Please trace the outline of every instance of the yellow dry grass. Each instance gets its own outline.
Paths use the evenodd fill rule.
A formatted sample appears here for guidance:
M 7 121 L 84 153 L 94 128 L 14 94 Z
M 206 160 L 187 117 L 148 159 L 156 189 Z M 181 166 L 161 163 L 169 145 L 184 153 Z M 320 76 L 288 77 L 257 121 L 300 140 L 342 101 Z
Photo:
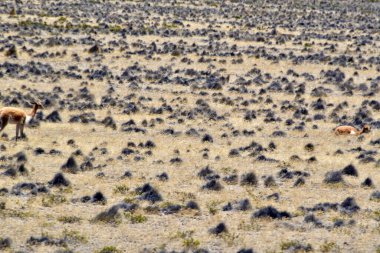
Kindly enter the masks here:
M 143 89 L 131 90 L 125 85 L 116 85 L 119 98 L 134 93 L 138 96 L 149 97 L 153 100 L 144 105 L 160 106 L 162 98 L 175 108 L 193 109 L 197 100 L 203 97 L 219 115 L 229 113 L 227 121 L 209 121 L 201 117 L 178 124 L 176 119 L 168 119 L 169 114 L 151 115 L 146 110 L 130 115 L 122 114 L 121 108 L 106 108 L 94 111 L 98 121 L 111 114 L 119 128 L 114 131 L 99 124 L 68 123 L 69 117 L 83 112 L 64 109 L 60 113 L 63 123 L 41 122 L 41 127 L 25 129 L 27 140 L 17 142 L 4 138 L 0 142 L 8 148 L 1 155 L 10 156 L 20 151 L 25 152 L 28 159 L 26 166 L 29 171 L 29 176 L 13 178 L 0 176 L 0 186 L 10 189 L 18 182 L 48 182 L 60 169 L 70 155 L 79 148 L 86 156 L 96 147 L 105 147 L 109 152 L 105 155 L 96 154 L 94 165 L 107 165 L 101 169 L 65 175 L 71 182 L 71 187 L 67 190 L 52 189 L 52 194 L 65 196 L 66 202 L 44 205 L 46 195 L 22 197 L 10 195 L 0 196 L 0 202 L 5 202 L 6 210 L 0 210 L 1 223 L 0 237 L 10 236 L 13 242 L 12 251 L 41 252 L 53 252 L 58 248 L 53 246 L 31 246 L 24 243 L 32 236 L 48 235 L 53 238 L 62 238 L 66 231 L 75 231 L 85 239 L 68 245 L 74 252 L 92 252 L 111 245 L 125 252 L 140 252 L 145 248 L 151 250 L 155 249 L 180 250 L 184 248 L 185 240 L 181 233 L 187 232 L 200 243 L 196 247 L 205 248 L 212 252 L 234 252 L 243 247 L 252 247 L 258 252 L 279 252 L 283 243 L 294 240 L 311 244 L 317 253 L 326 242 L 334 242 L 342 252 L 373 252 L 379 243 L 380 224 L 374 219 L 373 212 L 379 209 L 379 204 L 368 199 L 374 189 L 360 188 L 360 183 L 369 176 L 377 186 L 380 182 L 379 168 L 373 163 L 359 164 L 356 158 L 358 153 L 348 151 L 355 148 L 374 149 L 368 142 L 380 138 L 378 131 L 374 130 L 362 139 L 350 136 L 335 136 L 331 130 L 337 125 L 330 121 L 307 122 L 305 132 L 288 129 L 283 123 L 263 123 L 262 118 L 248 122 L 243 120 L 242 113 L 224 104 L 213 102 L 211 95 L 206 98 L 192 92 L 191 87 L 162 85 L 146 80 L 140 87 L 158 87 L 158 92 Z M 176 214 L 168 215 L 138 211 L 148 219 L 144 222 L 134 224 L 124 218 L 119 225 L 102 224 L 90 222 L 96 215 L 127 198 L 134 198 L 133 190 L 147 182 L 159 190 L 164 199 L 164 203 L 186 204 L 187 200 L 195 200 L 200 206 L 200 212 L 183 210 Z M 294 65 L 284 60 L 278 63 L 243 56 L 244 64 L 232 64 L 229 57 L 226 64 L 218 62 L 222 58 L 212 57 L 216 69 L 225 68 L 225 75 L 231 75 L 230 84 L 255 66 L 275 76 L 284 75 L 290 67 L 298 73 L 307 72 L 317 76 L 322 70 L 335 69 L 335 66 L 310 64 Z M 89 81 L 87 85 L 75 80 L 61 79 L 55 83 L 39 78 L 33 82 L 5 77 L 0 79 L 0 94 L 7 94 L 13 90 L 21 90 L 22 85 L 41 91 L 51 92 L 54 86 L 59 86 L 65 91 L 88 87 L 98 103 L 109 87 L 106 81 Z M 353 218 L 357 225 L 338 228 L 316 228 L 303 222 L 304 214 L 297 208 L 301 206 L 310 207 L 323 202 L 341 202 L 348 197 L 354 197 L 361 209 L 360 213 L 349 216 L 333 211 L 315 214 L 326 224 L 331 224 L 338 218 L 348 221 Z M 161 54 L 156 62 L 134 54 L 130 59 L 118 58 L 122 53 L 116 50 L 106 56 L 101 62 L 117 73 L 137 62 L 146 68 L 154 70 L 170 64 L 175 69 L 192 68 L 206 71 L 210 64 L 197 62 L 198 55 L 186 55 L 195 63 L 190 65 L 181 62 L 181 58 Z M 260 181 L 257 187 L 224 184 L 224 189 L 218 193 L 200 189 L 205 182 L 197 177 L 197 172 L 208 165 L 223 177 L 235 170 L 238 175 L 254 170 Z M 238 212 L 223 212 L 220 208 L 228 202 L 248 198 L 253 206 L 253 210 L 270 205 L 295 215 L 291 220 L 251 220 L 252 211 Z M 253 141 L 267 147 L 272 140 L 277 146 L 276 150 L 264 154 L 281 162 L 277 163 L 260 162 L 244 153 L 239 157 L 231 158 L 228 153 L 231 149 L 249 145 Z M 264 188 L 262 176 L 275 175 L 283 167 L 309 172 L 311 176 L 306 179 L 306 184 L 300 187 L 292 187 L 294 180 L 277 180 L 278 187 Z M 152 149 L 153 155 L 136 162 L 132 156 L 120 160 L 116 159 L 129 142 L 139 143 L 151 140 L 157 145 Z M 70 57 L 73 52 L 84 58 L 90 56 L 82 46 L 67 47 L 57 46 L 48 49 L 49 52 L 68 51 L 65 57 L 40 60 L 59 69 L 75 64 Z M 355 165 L 359 171 L 359 178 L 345 177 L 346 185 L 330 186 L 323 183 L 325 173 L 342 168 L 349 164 Z M 164 123 L 147 129 L 147 134 L 120 132 L 120 124 L 133 119 L 139 127 L 144 119 L 148 120 L 157 117 L 165 119 Z M 349 102 L 348 114 L 353 115 L 352 109 L 360 106 L 363 100 L 362 96 L 345 97 L 335 90 L 324 101 L 336 105 L 344 101 Z M 71 203 L 71 199 L 93 194 L 100 190 L 107 198 L 107 205 Z M 340 69 L 350 76 L 356 71 L 360 74 L 353 79 L 359 83 L 377 75 L 376 69 L 358 70 L 348 67 Z M 129 45 L 140 40 L 146 43 L 178 42 L 181 38 L 163 38 L 155 36 L 131 37 L 127 39 Z M 213 136 L 214 143 L 202 143 L 200 138 L 186 136 L 184 132 L 190 128 L 201 129 Z M 235 130 L 253 130 L 257 133 L 251 137 L 220 137 L 225 132 L 231 132 L 226 123 L 231 124 Z M 207 230 L 220 222 L 225 222 L 230 232 L 223 236 L 212 236 Z M 24 63 L 34 59 L 25 52 L 20 52 L 17 59 L 9 59 L 0 52 L 0 62 Z M 308 104 L 317 99 L 310 96 L 311 89 L 325 84 L 318 80 L 306 83 L 306 93 L 303 97 Z M 274 105 L 278 105 L 285 100 L 294 101 L 294 96 L 281 93 L 270 93 Z M 62 151 L 61 155 L 33 155 L 33 150 L 39 146 L 47 151 L 54 149 Z M 239 97 L 250 99 L 255 97 L 249 94 L 230 93 L 226 88 L 219 92 L 233 99 Z M 272 108 L 272 104 L 262 103 L 250 104 L 247 109 L 255 110 Z M 240 47 L 259 46 L 260 43 L 237 42 L 227 39 L 226 42 Z M 62 223 L 59 219 L 66 216 L 80 217 L 79 223 Z M 170 127 L 182 133 L 176 137 L 163 135 L 162 131 Z M 159 182 L 155 176 L 166 171 L 169 175 L 168 182 Z M 96 68 L 97 62 L 82 62 L 78 64 L 82 68 Z M 287 137 L 271 137 L 274 130 L 286 130 Z M 4 132 L 12 138 L 15 133 L 15 125 L 8 125 Z M 278 50 L 290 47 L 301 50 L 301 45 L 275 45 Z M 268 200 L 267 196 L 276 192 L 280 194 L 280 201 Z M 120 179 L 126 169 L 134 173 L 131 179 Z M 180 164 L 170 164 L 170 158 L 179 157 L 184 161 Z M 129 189 L 123 193 L 114 192 L 116 186 L 125 186 Z M 201 38 L 188 38 L 187 43 L 204 43 Z M 291 111 L 278 115 L 284 121 L 293 115 Z M 310 152 L 303 148 L 308 143 L 314 144 L 315 150 Z M 189 22 L 191 29 L 202 28 L 203 24 Z M 58 18 L 39 17 L 50 24 Z M 20 21 L 1 14 L 0 20 Z M 104 35 L 104 43 L 113 39 L 115 35 L 109 35 Z M 298 155 L 302 161 L 291 161 L 292 155 Z M 311 164 L 306 160 L 313 156 L 318 160 Z M 66 145 L 69 139 L 75 140 L 75 146 Z M 202 158 L 205 149 L 209 149 L 208 158 Z M 344 155 L 333 155 L 339 148 L 343 151 Z M 345 50 L 345 45 L 339 45 L 338 54 Z M 95 176 L 100 172 L 106 173 L 102 179 Z M 45 116 L 56 108 L 50 108 L 44 111 Z M 47 49 L 38 47 L 35 53 L 40 53 Z M 79 164 L 85 157 L 77 156 L 76 160 Z M 221 25 L 219 30 L 227 30 L 232 28 Z M 280 33 L 294 34 L 281 28 Z M 187 102 L 174 101 L 178 96 Z M 149 203 L 140 202 L 141 207 L 146 207 Z M 313 129 L 312 124 L 317 124 L 319 129 Z M 380 53 L 375 49 L 370 55 Z M 45 38 L 51 34 L 41 34 Z M 184 91 L 178 95 L 174 91 Z

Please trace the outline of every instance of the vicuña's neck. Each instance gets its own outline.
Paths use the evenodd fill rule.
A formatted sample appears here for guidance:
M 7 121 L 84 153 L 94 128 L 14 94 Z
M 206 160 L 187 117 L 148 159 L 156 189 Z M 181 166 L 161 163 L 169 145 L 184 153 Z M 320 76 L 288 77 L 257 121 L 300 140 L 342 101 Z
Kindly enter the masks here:
M 33 107 L 32 111 L 28 114 L 29 116 L 34 117 L 36 115 L 38 107 L 35 103 L 33 106 Z

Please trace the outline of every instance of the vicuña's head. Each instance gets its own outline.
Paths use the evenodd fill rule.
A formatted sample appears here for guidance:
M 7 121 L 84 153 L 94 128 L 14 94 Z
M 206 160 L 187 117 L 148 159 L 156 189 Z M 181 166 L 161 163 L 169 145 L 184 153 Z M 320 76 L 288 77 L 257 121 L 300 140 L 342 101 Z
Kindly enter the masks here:
M 38 109 L 44 109 L 44 108 L 41 102 L 40 101 L 36 101 L 32 103 L 34 107 L 35 105 L 37 108 Z
M 363 127 L 363 133 L 367 133 L 371 131 L 371 127 L 369 125 L 365 124 Z

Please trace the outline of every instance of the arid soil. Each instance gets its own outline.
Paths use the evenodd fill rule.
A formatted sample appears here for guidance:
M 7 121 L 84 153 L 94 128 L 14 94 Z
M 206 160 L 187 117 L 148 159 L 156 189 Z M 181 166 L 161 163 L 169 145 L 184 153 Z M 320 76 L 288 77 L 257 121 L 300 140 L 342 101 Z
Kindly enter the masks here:
M 321 1 L 279 0 L 189 1 L 179 0 L 133 1 L 119 0 L 18 1 L 0 0 L 0 107 L 16 107 L 30 111 L 35 100 L 45 105 L 25 128 L 25 138 L 15 141 L 16 127 L 10 123 L 0 134 L 0 252 L 199 252 L 380 252 L 380 135 L 380 3 L 376 0 Z M 361 129 L 367 123 L 372 131 L 358 135 L 334 135 L 334 127 L 348 125 Z

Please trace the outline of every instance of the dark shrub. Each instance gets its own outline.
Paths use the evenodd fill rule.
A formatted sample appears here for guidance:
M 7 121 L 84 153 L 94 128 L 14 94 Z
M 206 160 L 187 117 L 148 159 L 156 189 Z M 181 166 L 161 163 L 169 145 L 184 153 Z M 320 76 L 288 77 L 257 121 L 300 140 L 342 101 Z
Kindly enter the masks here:
M 70 181 L 66 179 L 62 173 L 57 173 L 53 178 L 52 180 L 48 182 L 49 186 L 52 187 L 60 187 L 64 186 L 66 187 L 70 185 Z
M 242 175 L 240 180 L 240 184 L 244 186 L 244 185 L 253 186 L 257 186 L 258 182 L 257 178 L 254 172 L 249 172 L 247 173 Z
M 358 177 L 358 173 L 356 168 L 351 164 L 342 169 L 342 174 L 350 176 Z
M 260 209 L 253 214 L 253 218 L 267 218 L 278 219 L 287 218 L 291 218 L 291 216 L 288 212 L 282 211 L 284 212 L 279 212 L 278 210 L 271 206 L 266 206 L 268 207 L 262 208 Z
M 333 171 L 326 173 L 325 178 L 323 182 L 329 184 L 344 183 L 344 182 L 341 171 Z
M 217 235 L 225 232 L 228 232 L 226 225 L 222 222 L 223 223 L 219 223 L 217 226 L 210 229 L 209 230 L 210 233 L 213 234 Z

